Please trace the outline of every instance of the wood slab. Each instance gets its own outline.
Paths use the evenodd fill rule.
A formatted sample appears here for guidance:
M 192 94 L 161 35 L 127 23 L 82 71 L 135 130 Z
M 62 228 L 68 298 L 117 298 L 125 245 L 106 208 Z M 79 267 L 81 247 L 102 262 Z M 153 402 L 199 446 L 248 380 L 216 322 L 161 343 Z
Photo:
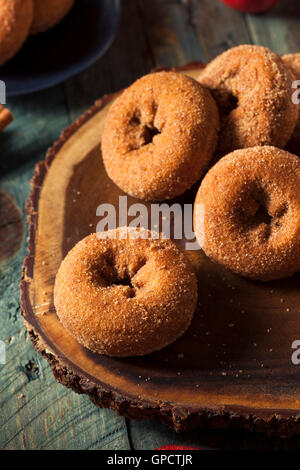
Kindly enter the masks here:
M 300 367 L 291 363 L 292 342 L 300 338 L 300 275 L 274 282 L 265 283 L 249 281 L 226 271 L 208 260 L 202 251 L 187 252 L 199 278 L 199 304 L 192 325 L 183 337 L 163 350 L 141 358 L 114 359 L 92 353 L 81 346 L 67 333 L 58 320 L 53 303 L 53 288 L 56 272 L 66 253 L 82 238 L 95 230 L 97 222 L 96 209 L 100 203 L 112 203 L 118 209 L 118 197 L 124 194 L 109 180 L 102 163 L 100 148 L 101 134 L 106 114 L 117 94 L 102 98 L 70 127 L 63 132 L 58 142 L 49 150 L 45 161 L 37 165 L 32 182 L 32 190 L 27 203 L 29 234 L 28 255 L 24 261 L 21 285 L 21 305 L 24 321 L 36 350 L 46 357 L 58 381 L 77 392 L 87 394 L 96 405 L 113 409 L 124 416 L 136 419 L 157 418 L 177 430 L 205 427 L 215 429 L 228 428 L 256 430 L 270 435 L 289 436 L 300 432 Z M 197 185 L 175 201 L 182 204 L 194 202 Z M 203 65 L 194 63 L 178 70 L 195 77 Z M 128 203 L 139 202 L 130 197 Z

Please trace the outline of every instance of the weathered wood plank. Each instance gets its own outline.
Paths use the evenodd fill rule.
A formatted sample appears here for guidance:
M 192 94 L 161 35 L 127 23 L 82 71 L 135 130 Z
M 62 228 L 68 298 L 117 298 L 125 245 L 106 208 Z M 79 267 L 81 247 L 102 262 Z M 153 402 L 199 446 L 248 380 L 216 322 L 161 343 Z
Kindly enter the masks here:
M 7 356 L 7 364 L 0 367 L 0 448 L 9 449 L 85 449 L 89 448 L 108 449 L 113 448 L 125 449 L 129 447 L 125 420 L 117 416 L 112 412 L 96 408 L 86 397 L 77 395 L 63 387 L 56 382 L 46 361 L 36 354 L 26 332 L 20 315 L 19 294 L 19 284 L 22 261 L 26 253 L 26 242 L 12 261 L 0 266 L 0 339 L 6 342 Z M 16 119 L 8 131 L 0 134 L 1 160 L 1 174 L 0 185 L 1 189 L 12 195 L 22 213 L 22 217 L 25 225 L 24 206 L 29 190 L 29 181 L 32 175 L 35 162 L 44 158 L 46 150 L 58 137 L 61 131 L 69 122 L 63 90 L 61 86 L 51 90 L 21 98 L 9 99 L 9 105 Z
M 195 28 L 191 18 L 191 11 L 188 5 L 174 0 L 153 0 L 151 3 L 151 8 L 147 7 L 147 1 L 143 0 L 138 0 L 138 11 L 153 59 L 156 66 L 162 65 L 171 66 L 183 65 L 192 61 L 204 61 L 205 57 L 197 36 Z
M 263 45 L 270 48 L 276 53 L 281 54 L 299 52 L 300 48 L 300 30 L 299 26 L 300 2 L 296 0 L 286 2 L 282 1 L 272 9 L 263 15 L 247 15 L 246 19 L 249 30 L 254 43 L 257 44 Z
M 246 25 L 245 16 L 241 13 L 226 6 L 220 1 L 202 0 L 191 0 L 191 17 L 196 29 L 197 35 L 205 56 L 206 62 L 212 59 L 217 55 L 229 48 L 239 44 L 248 44 L 252 42 Z
M 56 139 L 62 129 L 90 106 L 93 101 L 104 94 L 124 87 L 156 65 L 177 65 L 194 60 L 209 60 L 222 51 L 237 44 L 252 42 L 265 45 L 280 53 L 299 52 L 300 34 L 298 23 L 300 5 L 298 1 L 282 2 L 267 14 L 258 16 L 250 15 L 245 16 L 226 7 L 218 0 L 124 0 L 123 5 L 123 15 L 119 31 L 111 50 L 91 68 L 66 83 L 64 89 L 60 86 L 45 92 L 9 100 L 8 104 L 14 113 L 15 121 L 0 137 L 1 158 L 0 162 L 1 170 L 0 187 L 12 196 L 22 210 L 29 190 L 29 182 L 35 162 L 44 158 L 46 148 Z M 25 332 L 20 315 L 18 286 L 22 260 L 26 252 L 25 243 L 12 261 L 0 267 L 0 339 L 6 340 L 8 361 L 6 366 L 0 366 L 0 448 L 13 449 L 71 449 L 75 448 L 126 449 L 130 447 L 125 420 L 112 412 L 95 408 L 86 397 L 78 396 L 56 383 L 46 362 L 35 353 Z M 131 441 L 136 449 L 150 449 L 163 445 L 174 443 L 227 447 L 253 447 L 279 447 L 284 445 L 276 441 L 262 441 L 253 436 L 236 437 L 219 433 L 209 440 L 206 433 L 178 435 L 155 422 L 131 422 L 129 428 Z M 299 447 L 299 441 L 294 438 L 289 445 L 294 448 Z

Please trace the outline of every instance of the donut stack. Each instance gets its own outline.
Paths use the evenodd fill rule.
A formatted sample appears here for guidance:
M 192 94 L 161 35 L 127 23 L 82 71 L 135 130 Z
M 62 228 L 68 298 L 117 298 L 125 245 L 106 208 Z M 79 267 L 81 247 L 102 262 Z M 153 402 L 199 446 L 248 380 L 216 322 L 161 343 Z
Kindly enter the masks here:
M 153 73 L 142 78 L 129 87 L 114 103 L 108 114 L 102 138 L 102 155 L 108 175 L 123 190 L 133 196 L 144 200 L 159 201 L 173 198 L 181 194 L 203 178 L 195 200 L 194 217 L 194 231 L 206 254 L 213 260 L 243 276 L 264 281 L 282 278 L 300 270 L 300 159 L 286 150 L 300 151 L 300 133 L 299 106 L 293 98 L 295 91 L 295 80 L 300 77 L 300 54 L 281 56 L 262 46 L 243 45 L 231 49 L 220 55 L 201 70 L 197 81 L 181 74 L 172 72 Z M 204 217 L 197 217 L 199 206 Z
M 35 34 L 46 31 L 54 26 L 66 16 L 74 5 L 75 0 L 0 0 L 0 65 L 2 65 L 15 56 L 26 40 L 29 35 Z
M 291 97 L 295 93 L 294 82 L 300 75 L 300 55 L 279 56 L 265 47 L 242 45 L 223 53 L 201 70 L 197 80 L 173 71 L 152 73 L 136 81 L 115 100 L 108 113 L 102 136 L 101 150 L 106 171 L 114 183 L 131 196 L 147 201 L 165 201 L 181 195 L 195 184 L 200 185 L 194 204 L 194 231 L 205 253 L 215 262 L 247 278 L 266 281 L 288 276 L 300 270 L 300 158 L 284 149 L 292 149 L 297 153 L 300 140 L 299 106 Z M 183 334 L 192 320 L 197 301 L 197 280 L 186 255 L 177 248 L 173 242 L 139 229 L 121 228 L 105 234 L 93 234 L 78 243 L 63 261 L 56 277 L 54 296 L 56 311 L 64 327 L 83 345 L 97 353 L 115 356 L 142 355 L 161 349 Z

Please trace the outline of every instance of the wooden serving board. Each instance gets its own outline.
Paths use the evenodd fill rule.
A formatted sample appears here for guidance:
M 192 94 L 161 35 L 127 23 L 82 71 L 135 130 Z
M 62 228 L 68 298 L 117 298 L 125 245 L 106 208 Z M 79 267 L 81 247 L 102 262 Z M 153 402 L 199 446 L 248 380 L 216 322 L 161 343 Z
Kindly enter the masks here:
M 112 203 L 118 209 L 119 196 L 123 194 L 109 179 L 103 166 L 100 149 L 101 134 L 106 114 L 116 95 L 109 95 L 100 100 L 83 116 L 62 134 L 59 141 L 49 150 L 45 161 L 36 166 L 27 207 L 29 230 L 29 254 L 24 261 L 21 285 L 21 303 L 24 320 L 34 346 L 49 362 L 58 381 L 79 393 L 86 393 L 96 405 L 113 409 L 124 416 L 137 419 L 156 418 L 178 430 L 199 427 L 222 428 L 244 428 L 282 436 L 287 436 L 300 432 L 300 367 L 292 364 L 292 342 L 300 338 L 300 274 L 279 281 L 265 283 L 249 281 L 233 274 L 208 260 L 202 251 L 187 252 L 199 278 L 199 304 L 192 325 L 183 337 L 163 350 L 141 358 L 110 358 L 92 353 L 78 344 L 60 324 L 53 305 L 53 285 L 58 268 L 66 253 L 82 238 L 95 230 L 97 222 L 96 209 L 101 203 Z M 175 201 L 182 204 L 194 202 L 197 185 Z M 193 63 L 179 70 L 192 76 L 198 75 L 202 65 Z M 139 202 L 129 197 L 128 204 Z

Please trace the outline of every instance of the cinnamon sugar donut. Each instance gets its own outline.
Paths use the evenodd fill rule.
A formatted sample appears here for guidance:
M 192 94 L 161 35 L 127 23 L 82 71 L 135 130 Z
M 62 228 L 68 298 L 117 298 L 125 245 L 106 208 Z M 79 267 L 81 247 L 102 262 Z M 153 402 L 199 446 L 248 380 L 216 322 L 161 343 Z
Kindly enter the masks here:
M 2 65 L 14 56 L 19 50 L 27 38 L 31 26 L 33 15 L 33 0 L 0 0 L 0 65 Z
M 264 47 L 258 46 L 242 45 L 228 50 L 209 63 L 199 77 L 199 82 L 211 91 L 219 106 L 221 117 L 221 127 L 217 155 L 221 156 L 236 149 L 251 147 L 258 145 L 272 145 L 283 148 L 290 138 L 294 130 L 298 116 L 298 105 L 294 105 L 291 99 L 294 76 L 278 55 Z
M 72 8 L 74 4 L 75 0 L 34 0 L 34 9 L 33 20 L 30 33 L 35 34 L 42 32 L 44 32 L 53 27 L 63 19 L 69 12 Z
M 194 213 L 194 227 L 198 239 L 203 239 L 203 249 L 210 258 L 237 273 L 249 278 L 266 281 L 288 276 L 300 270 L 300 160 L 297 156 L 271 146 L 257 147 L 238 150 L 222 158 L 207 174 L 203 180 L 196 197 Z M 202 213 L 201 219 L 198 213 Z
M 163 348 L 174 341 L 185 332 L 191 322 L 197 301 L 197 284 L 195 275 L 188 260 L 172 241 L 165 239 L 144 239 L 145 233 L 148 237 L 152 234 L 143 230 L 122 228 L 104 233 L 89 235 L 77 244 L 63 260 L 56 277 L 54 293 L 54 301 L 57 314 L 64 326 L 77 341 L 94 352 L 111 356 L 129 356 L 144 355 Z
M 122 93 L 112 106 L 107 117 L 102 137 L 102 151 L 105 167 L 109 176 L 119 187 L 132 196 L 146 200 L 160 200 L 169 199 L 181 194 L 191 187 L 201 176 L 212 156 L 216 145 L 218 125 L 218 112 L 217 107 L 209 92 L 193 79 L 182 74 L 170 71 L 153 73 L 142 77 Z
M 288 54 L 281 57 L 284 62 L 292 71 L 296 80 L 300 80 L 300 52 L 295 54 Z M 296 124 L 295 129 L 291 138 L 288 142 L 285 149 L 300 156 L 300 115 Z

